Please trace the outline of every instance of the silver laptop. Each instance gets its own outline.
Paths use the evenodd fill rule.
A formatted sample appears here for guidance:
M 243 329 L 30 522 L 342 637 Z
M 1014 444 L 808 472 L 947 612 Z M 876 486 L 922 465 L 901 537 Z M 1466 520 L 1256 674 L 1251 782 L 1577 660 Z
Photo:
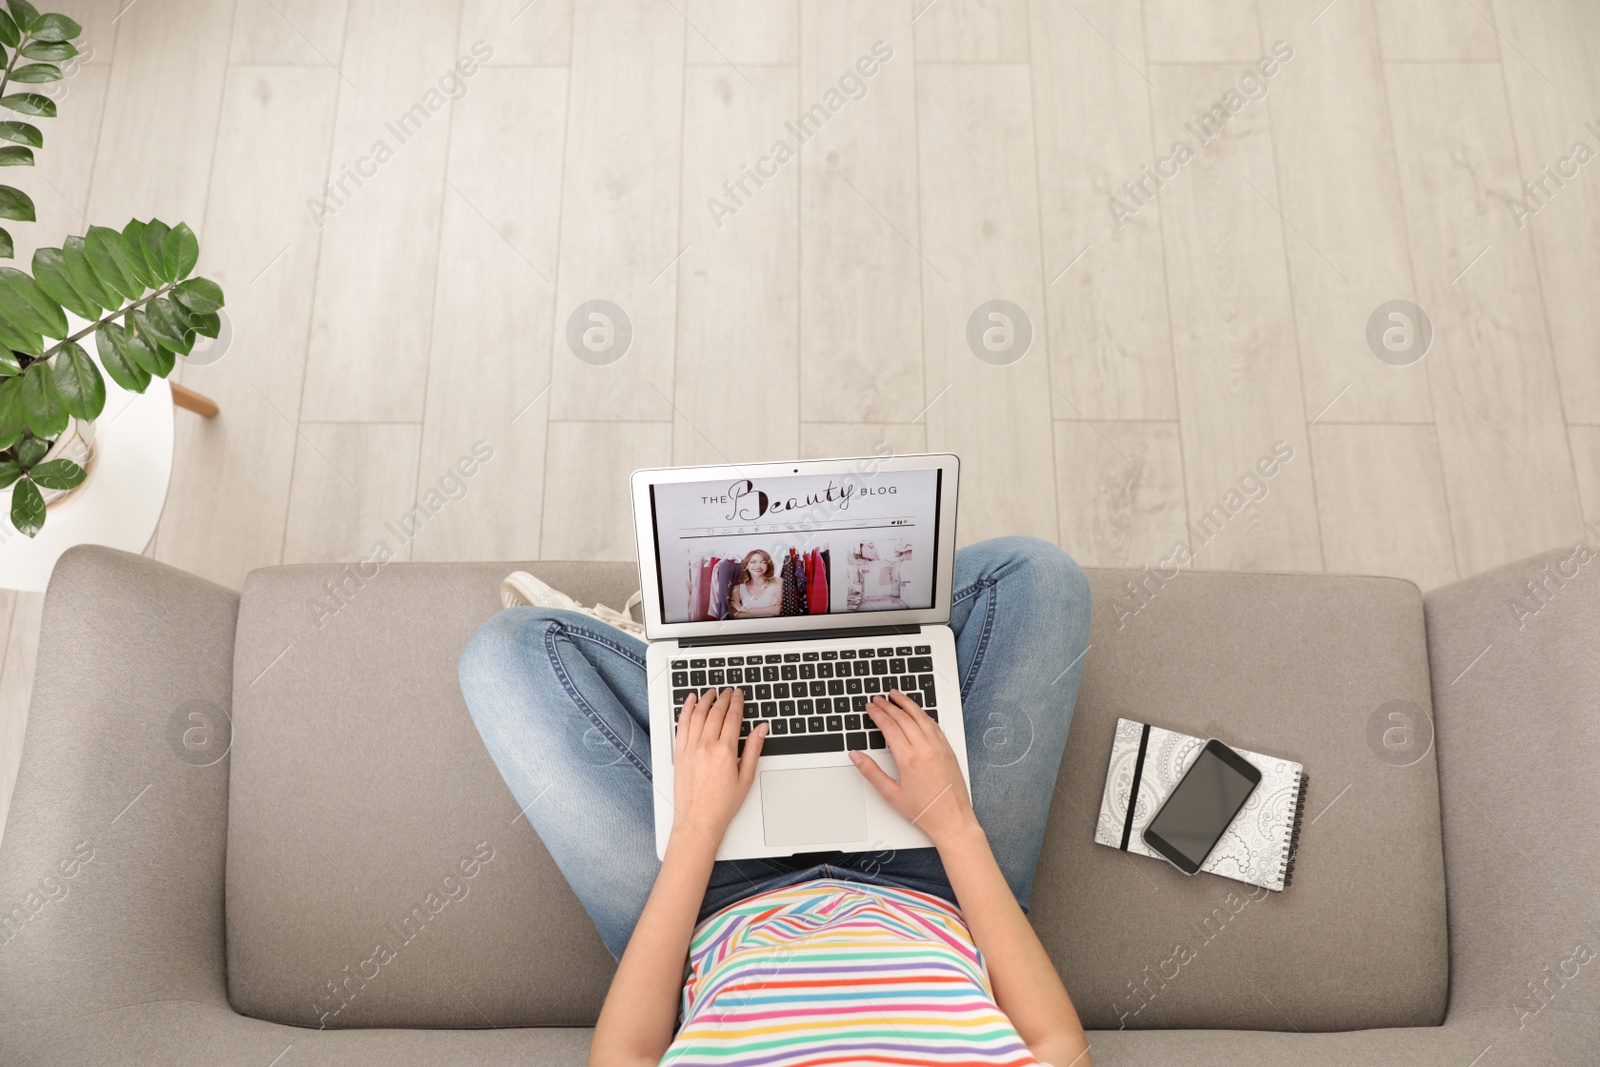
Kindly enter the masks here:
M 954 455 L 939 454 L 641 470 L 631 478 L 646 637 L 657 852 L 664 854 L 673 819 L 673 734 L 676 715 L 688 693 L 733 686 L 743 688 L 746 733 L 760 720 L 770 723 L 754 785 L 721 844 L 719 859 L 737 859 L 822 851 L 866 852 L 930 846 L 929 838 L 880 798 L 849 760 L 848 750 L 863 750 L 891 775 L 897 774 L 894 758 L 863 708 L 874 695 L 899 688 L 917 700 L 945 731 L 969 784 L 951 611 L 959 461 Z

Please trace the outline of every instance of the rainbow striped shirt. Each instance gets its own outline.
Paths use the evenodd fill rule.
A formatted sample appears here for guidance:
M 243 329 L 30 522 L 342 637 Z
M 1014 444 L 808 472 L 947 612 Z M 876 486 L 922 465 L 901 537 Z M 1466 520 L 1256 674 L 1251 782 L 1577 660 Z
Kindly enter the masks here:
M 985 966 L 957 909 L 939 898 L 912 891 L 824 878 L 754 896 L 722 910 L 702 923 L 693 936 L 681 1010 L 682 1026 L 661 1062 L 679 1067 L 817 1067 L 840 1064 L 1034 1067 L 1037 1063 L 995 1001 Z

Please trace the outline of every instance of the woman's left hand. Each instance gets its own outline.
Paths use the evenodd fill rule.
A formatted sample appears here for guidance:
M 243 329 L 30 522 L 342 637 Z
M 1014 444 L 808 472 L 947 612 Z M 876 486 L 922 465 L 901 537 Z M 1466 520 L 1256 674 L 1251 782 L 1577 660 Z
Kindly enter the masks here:
M 749 734 L 742 757 L 737 751 L 743 714 L 743 693 L 737 687 L 688 696 L 683 706 L 674 743 L 674 810 L 673 835 L 690 834 L 716 848 L 752 785 L 767 726 L 760 722 Z
M 674 744 L 674 818 L 671 838 L 656 880 L 626 948 L 591 1039 L 589 1062 L 642 1067 L 659 1063 L 675 1033 L 689 945 L 723 834 L 750 790 L 767 727 L 759 724 L 748 737 L 742 759 L 738 747 L 743 708 L 742 690 L 726 689 L 689 696 L 681 709 Z

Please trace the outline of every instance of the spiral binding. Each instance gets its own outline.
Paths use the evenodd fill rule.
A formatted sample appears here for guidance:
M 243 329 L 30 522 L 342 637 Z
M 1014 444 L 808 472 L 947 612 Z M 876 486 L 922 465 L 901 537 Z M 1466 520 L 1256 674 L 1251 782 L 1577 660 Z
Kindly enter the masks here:
M 1309 778 L 1309 774 L 1302 770 L 1297 790 L 1294 815 L 1285 864 L 1283 888 L 1287 889 L 1292 883 L 1294 870 L 1305 807 Z

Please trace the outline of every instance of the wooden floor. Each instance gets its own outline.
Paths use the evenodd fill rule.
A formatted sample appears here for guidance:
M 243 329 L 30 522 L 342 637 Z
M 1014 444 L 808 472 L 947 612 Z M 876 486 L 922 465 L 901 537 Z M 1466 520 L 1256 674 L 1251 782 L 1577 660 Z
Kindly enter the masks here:
M 18 227 L 18 260 L 87 226 L 155 215 L 201 235 L 201 269 L 224 285 L 234 340 L 220 361 L 181 369 L 181 381 L 222 403 L 210 423 L 180 412 L 172 487 L 152 554 L 233 587 L 254 567 L 364 558 L 384 539 L 402 560 L 632 558 L 624 477 L 642 465 L 947 449 L 963 456 L 962 541 L 1015 531 L 1057 540 L 1086 565 L 1156 565 L 1181 541 L 1207 569 L 1375 572 L 1436 586 L 1538 550 L 1600 534 L 1600 488 L 1600 137 L 1600 5 L 1583 0 L 1120 0 L 54 0 L 83 21 L 91 54 L 62 86 L 38 169 L 5 173 L 39 202 L 39 222 Z M 0 805 L 9 795 L 24 725 L 41 597 L 0 593 Z M 1431 348 L 1408 366 L 1379 360 L 1366 339 L 1374 311 L 1397 298 L 1418 303 L 1432 322 Z M 632 339 L 620 360 L 568 343 L 575 310 L 596 299 L 621 307 Z M 981 361 L 967 342 L 970 317 L 992 299 L 1021 307 L 1009 355 Z M 442 484 L 444 504 L 410 541 L 385 527 Z M 450 471 L 479 442 L 493 457 L 462 483 Z

